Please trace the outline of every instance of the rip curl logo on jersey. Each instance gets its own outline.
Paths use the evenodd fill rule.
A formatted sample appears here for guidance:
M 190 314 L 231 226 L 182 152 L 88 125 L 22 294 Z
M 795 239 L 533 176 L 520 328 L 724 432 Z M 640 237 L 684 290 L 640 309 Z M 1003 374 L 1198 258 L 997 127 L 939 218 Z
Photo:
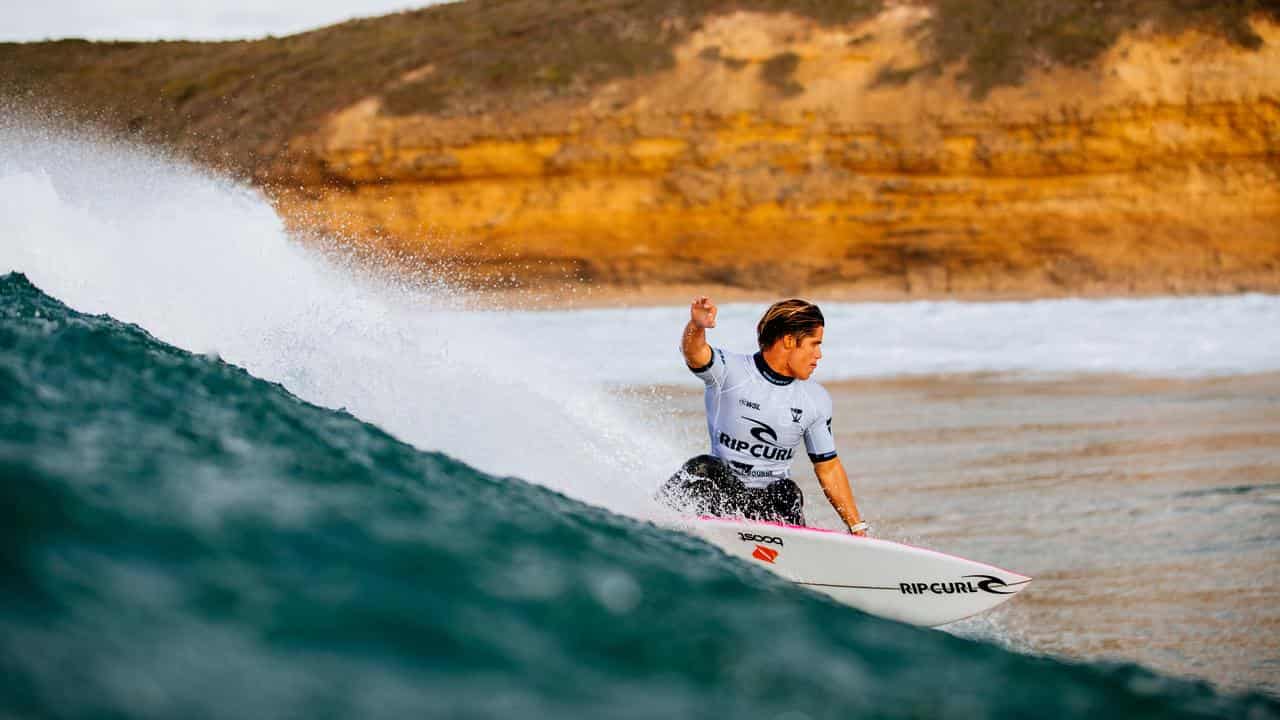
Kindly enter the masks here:
M 722 446 L 734 451 L 744 453 L 760 459 L 782 461 L 790 460 L 794 455 L 794 449 L 784 449 L 766 441 L 754 444 L 748 441 L 737 439 L 721 431 L 718 437 L 718 441 Z M 735 466 L 741 465 L 734 462 Z
M 757 559 L 770 564 L 774 563 L 779 554 L 779 551 L 762 545 L 756 545 L 752 555 L 753 558 Z
M 761 410 L 759 403 L 751 401 L 744 399 L 739 399 L 739 402 L 742 406 L 750 408 L 758 411 Z
M 742 416 L 742 419 L 756 425 L 748 431 L 758 443 L 754 444 L 748 441 L 737 439 L 723 432 L 720 433 L 718 439 L 721 445 L 735 451 L 745 453 L 757 458 L 780 461 L 790 460 L 794 454 L 794 449 L 786 449 L 777 445 L 778 436 L 776 431 L 768 424 L 750 417 Z
M 790 408 L 791 413 L 793 422 L 799 423 L 802 415 L 802 409 L 794 408 Z
M 769 425 L 761 421 L 744 416 L 741 418 L 756 425 L 748 431 L 757 441 L 777 447 L 777 441 L 778 437 L 776 431 Z

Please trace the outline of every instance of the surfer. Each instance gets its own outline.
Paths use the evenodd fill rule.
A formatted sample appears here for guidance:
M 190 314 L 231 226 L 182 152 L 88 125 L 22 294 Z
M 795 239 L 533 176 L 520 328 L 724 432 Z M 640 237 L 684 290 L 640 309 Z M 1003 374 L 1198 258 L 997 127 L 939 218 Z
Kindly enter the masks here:
M 868 526 L 861 520 L 845 469 L 837 456 L 831 425 L 832 401 L 824 387 L 809 379 L 820 360 L 825 321 L 818 306 L 800 299 L 783 300 L 770 306 L 757 325 L 758 352 L 753 355 L 733 353 L 709 346 L 705 331 L 716 326 L 717 307 L 708 296 L 694 298 L 680 345 L 687 367 L 706 384 L 705 403 L 712 452 L 692 458 L 664 484 L 658 495 L 671 504 L 690 503 L 701 514 L 727 516 L 804 525 L 802 490 L 789 476 L 793 455 L 803 441 L 825 495 L 853 534 L 864 535 Z

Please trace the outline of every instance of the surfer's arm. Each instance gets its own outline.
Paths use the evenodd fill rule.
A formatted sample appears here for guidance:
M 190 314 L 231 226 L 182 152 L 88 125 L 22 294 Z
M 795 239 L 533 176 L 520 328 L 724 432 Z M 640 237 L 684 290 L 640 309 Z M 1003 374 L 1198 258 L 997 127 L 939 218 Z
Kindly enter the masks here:
M 715 320 L 718 309 L 709 297 L 701 296 L 694 299 L 691 305 L 690 318 L 684 329 L 681 344 L 681 349 L 687 366 L 692 369 L 706 368 L 712 361 L 712 350 L 706 339 L 706 329 L 715 327 Z
M 814 469 L 824 493 L 844 522 L 851 528 L 862 522 L 847 474 L 839 458 L 814 463 Z M 854 534 L 865 535 L 865 529 L 855 531 Z

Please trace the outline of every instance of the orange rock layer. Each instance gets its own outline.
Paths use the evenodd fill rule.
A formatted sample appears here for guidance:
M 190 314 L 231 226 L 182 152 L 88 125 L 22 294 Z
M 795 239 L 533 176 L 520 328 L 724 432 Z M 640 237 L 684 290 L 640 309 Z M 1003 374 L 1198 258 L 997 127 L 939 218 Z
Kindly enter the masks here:
M 716 283 L 791 292 L 841 285 L 880 295 L 1028 296 L 1068 294 L 1280 291 L 1280 72 L 1280 27 L 1255 22 L 1264 48 L 1247 51 L 1203 35 L 1125 38 L 1092 68 L 1043 70 L 1019 88 L 1000 89 L 977 101 L 946 71 L 891 86 L 879 80 L 887 63 L 908 68 L 922 61 L 909 31 L 924 10 L 900 7 L 848 28 L 820 27 L 801 18 L 740 13 L 711 21 L 680 48 L 669 72 L 612 83 L 581 102 L 550 105 L 516 117 L 454 118 L 386 116 L 376 95 L 334 116 L 315 135 L 296 141 L 315 162 L 273 170 L 296 179 L 273 193 L 282 214 L 294 225 L 370 237 L 452 269 L 474 284 L 645 283 Z M 784 52 L 797 57 L 787 86 L 765 76 L 764 62 Z

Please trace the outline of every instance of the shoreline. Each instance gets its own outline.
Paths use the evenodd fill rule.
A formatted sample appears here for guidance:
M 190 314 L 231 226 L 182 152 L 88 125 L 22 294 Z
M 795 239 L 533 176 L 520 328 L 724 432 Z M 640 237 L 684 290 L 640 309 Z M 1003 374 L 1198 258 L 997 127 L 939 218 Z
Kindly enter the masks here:
M 719 304 L 740 303 L 768 304 L 789 297 L 801 297 L 820 303 L 902 303 L 925 302 L 988 303 L 1025 303 L 1046 300 L 1138 300 L 1169 298 L 1214 298 L 1253 295 L 1280 295 L 1253 290 L 1230 292 L 1118 292 L 1113 288 L 1082 291 L 1049 293 L 1012 292 L 914 293 L 854 286 L 822 286 L 794 291 L 785 289 L 773 291 L 718 284 L 626 285 L 564 285 L 506 289 L 468 288 L 464 286 L 451 286 L 450 291 L 460 293 L 467 305 L 483 305 L 488 309 L 509 311 L 582 310 L 684 306 L 698 295 L 708 295 Z

